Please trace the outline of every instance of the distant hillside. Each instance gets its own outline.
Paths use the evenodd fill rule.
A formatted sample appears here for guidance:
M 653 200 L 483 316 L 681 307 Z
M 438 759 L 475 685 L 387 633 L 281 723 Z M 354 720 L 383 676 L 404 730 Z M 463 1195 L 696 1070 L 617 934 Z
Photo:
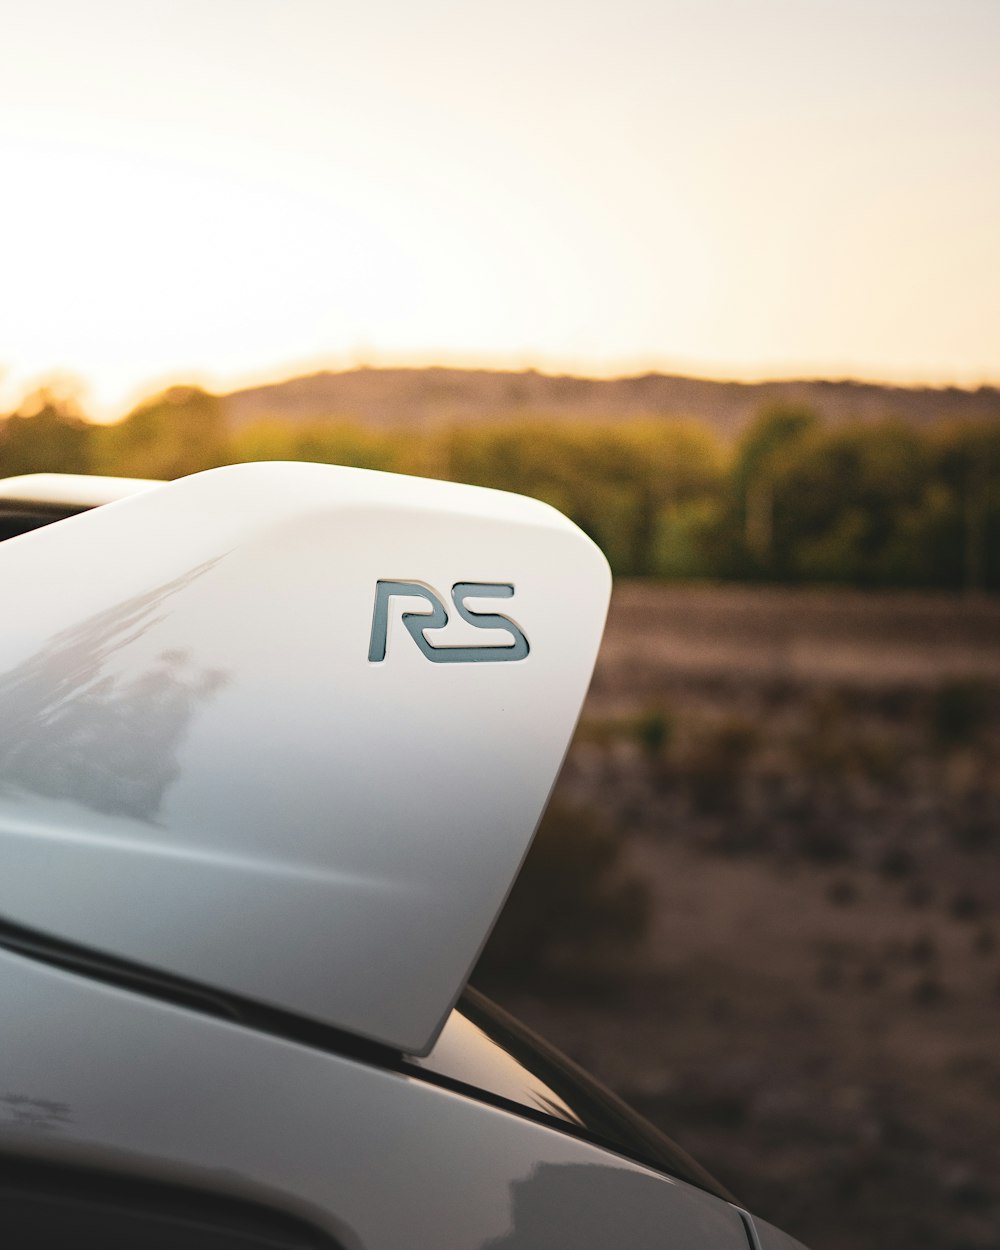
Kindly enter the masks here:
M 264 420 L 303 424 L 330 420 L 351 421 L 371 428 L 418 427 L 488 422 L 512 418 L 605 422 L 641 418 L 697 418 L 724 435 L 736 435 L 763 406 L 781 402 L 809 405 L 829 421 L 873 421 L 889 416 L 920 426 L 944 419 L 1000 419 L 1000 389 L 908 388 L 848 381 L 795 380 L 758 383 L 723 382 L 658 374 L 603 380 L 541 373 L 432 368 L 361 368 L 338 373 L 324 372 L 232 393 L 223 398 L 227 419 L 233 429 Z

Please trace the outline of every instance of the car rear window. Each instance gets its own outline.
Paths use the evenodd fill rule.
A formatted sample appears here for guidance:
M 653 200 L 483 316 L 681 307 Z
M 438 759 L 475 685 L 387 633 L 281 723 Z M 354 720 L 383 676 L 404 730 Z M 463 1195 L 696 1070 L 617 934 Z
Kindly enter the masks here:
M 686 1152 L 578 1066 L 478 992 L 467 988 L 429 1056 L 408 1061 L 430 1076 L 494 1102 L 593 1141 L 732 1202 L 732 1196 Z

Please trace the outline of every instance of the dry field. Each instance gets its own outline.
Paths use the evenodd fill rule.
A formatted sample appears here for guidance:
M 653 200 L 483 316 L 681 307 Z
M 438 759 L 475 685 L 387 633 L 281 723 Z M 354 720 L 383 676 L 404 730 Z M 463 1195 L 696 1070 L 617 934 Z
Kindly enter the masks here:
M 671 695 L 679 681 L 752 678 L 759 681 L 788 682 L 806 686 L 836 683 L 881 689 L 894 686 L 934 687 L 951 677 L 1000 681 L 1000 599 L 962 598 L 947 594 L 888 593 L 736 586 L 665 586 L 625 581 L 616 586 L 605 640 L 588 704 L 588 714 L 600 714 L 616 704 L 638 707 L 657 694 Z
M 644 883 L 651 905 L 646 941 L 620 969 L 619 985 L 510 987 L 502 993 L 516 1012 L 605 1079 L 695 1154 L 746 1203 L 819 1250 L 1000 1247 L 1000 602 L 949 597 L 625 584 L 618 589 L 590 700 L 558 790 L 563 801 L 600 813 L 625 851 L 619 871 Z

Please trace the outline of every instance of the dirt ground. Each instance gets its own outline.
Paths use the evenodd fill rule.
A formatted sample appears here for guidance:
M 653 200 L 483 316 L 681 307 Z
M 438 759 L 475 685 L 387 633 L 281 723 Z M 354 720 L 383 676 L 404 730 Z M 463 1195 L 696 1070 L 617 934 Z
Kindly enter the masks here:
M 623 850 L 618 871 L 643 883 L 651 908 L 645 941 L 620 968 L 615 982 L 515 985 L 492 991 L 525 1020 L 600 1076 L 681 1143 L 751 1207 L 818 1250 L 1000 1247 L 1000 602 L 949 597 L 626 584 L 618 588 L 593 687 L 557 793 L 562 801 L 602 814 Z

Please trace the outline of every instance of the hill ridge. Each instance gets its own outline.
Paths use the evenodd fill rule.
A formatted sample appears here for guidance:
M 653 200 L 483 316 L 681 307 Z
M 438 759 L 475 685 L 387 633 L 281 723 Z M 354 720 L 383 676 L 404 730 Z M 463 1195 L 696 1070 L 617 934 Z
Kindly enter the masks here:
M 524 419 L 602 423 L 639 419 L 691 418 L 706 423 L 722 436 L 736 436 L 762 407 L 777 403 L 808 405 L 831 422 L 870 421 L 890 417 L 918 426 L 949 419 L 1000 420 L 1000 387 L 976 388 L 910 386 L 845 379 L 805 378 L 756 382 L 720 380 L 654 372 L 611 378 L 482 368 L 362 366 L 342 371 L 323 370 L 232 392 L 221 397 L 228 425 L 237 429 L 264 420 L 303 425 L 339 420 L 374 428 L 423 428 Z

